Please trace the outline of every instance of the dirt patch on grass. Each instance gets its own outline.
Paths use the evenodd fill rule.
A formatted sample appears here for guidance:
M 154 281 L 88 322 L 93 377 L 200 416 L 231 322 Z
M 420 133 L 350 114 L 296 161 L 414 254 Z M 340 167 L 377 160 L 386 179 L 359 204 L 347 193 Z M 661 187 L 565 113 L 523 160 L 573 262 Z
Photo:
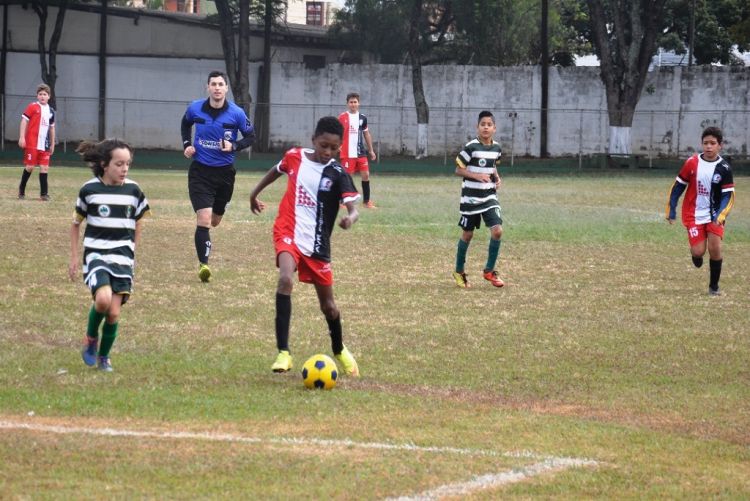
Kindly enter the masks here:
M 750 445 L 750 434 L 740 429 L 730 430 L 705 421 L 693 421 L 674 414 L 638 414 L 627 409 L 611 408 L 605 409 L 551 400 L 525 399 L 489 392 L 470 390 L 463 388 L 438 388 L 420 385 L 382 383 L 364 380 L 348 380 L 345 385 L 353 389 L 369 391 L 379 391 L 398 395 L 425 398 L 438 399 L 481 407 L 511 409 L 549 415 L 587 419 L 608 423 L 647 428 L 655 431 L 682 434 L 701 439 L 716 439 L 739 445 Z

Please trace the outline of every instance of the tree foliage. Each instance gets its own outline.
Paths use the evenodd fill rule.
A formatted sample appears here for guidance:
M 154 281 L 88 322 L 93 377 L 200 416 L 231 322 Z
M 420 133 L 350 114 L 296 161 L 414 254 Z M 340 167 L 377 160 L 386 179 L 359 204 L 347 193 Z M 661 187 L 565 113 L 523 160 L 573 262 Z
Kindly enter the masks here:
M 541 17 L 539 0 L 460 0 L 456 8 L 456 62 L 463 64 L 471 64 L 501 66 L 539 64 L 541 59 Z M 548 34 L 551 63 L 566 66 L 574 64 L 574 55 L 581 50 L 577 34 L 571 26 L 562 23 L 564 16 L 574 17 L 576 2 L 558 0 L 549 3 Z M 584 42 L 584 51 L 589 45 Z
M 420 23 L 422 64 L 446 63 L 486 65 L 518 65 L 539 63 L 541 55 L 540 32 L 540 0 L 444 0 L 422 2 L 423 15 Z M 404 0 L 347 0 L 343 9 L 338 12 L 332 31 L 349 47 L 374 54 L 380 62 L 390 64 L 403 63 L 406 59 L 409 43 L 409 24 L 412 2 Z M 568 65 L 574 64 L 574 54 L 591 51 L 589 41 L 578 34 L 583 7 L 579 0 L 555 0 L 550 5 L 549 32 L 551 59 L 553 64 Z
M 335 19 L 330 31 L 343 45 L 352 48 L 352 52 L 345 55 L 345 62 L 361 60 L 361 51 L 372 53 L 380 64 L 402 64 L 407 62 L 408 55 L 410 19 L 412 2 L 404 0 L 347 0 L 343 8 L 336 12 Z
M 691 11 L 695 17 L 694 57 L 697 64 L 719 63 L 724 64 L 741 64 L 741 61 L 732 53 L 735 46 L 741 51 L 750 50 L 750 4 L 745 0 L 671 0 L 667 6 L 664 32 L 659 41 L 659 45 L 678 54 L 686 54 L 689 45 L 690 19 Z

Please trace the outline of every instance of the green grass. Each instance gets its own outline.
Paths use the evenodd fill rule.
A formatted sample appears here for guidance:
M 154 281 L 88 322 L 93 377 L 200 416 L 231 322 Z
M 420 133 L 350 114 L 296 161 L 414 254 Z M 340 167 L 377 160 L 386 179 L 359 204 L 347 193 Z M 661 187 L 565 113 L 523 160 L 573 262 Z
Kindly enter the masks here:
M 79 168 L 53 168 L 50 180 L 52 203 L 14 200 L 20 168 L 0 168 L 0 405 L 0 422 L 118 430 L 220 433 L 259 439 L 248 444 L 191 438 L 115 437 L 6 428 L 0 432 L 0 498 L 141 498 L 378 499 L 416 494 L 446 485 L 537 463 L 542 456 L 589 458 L 599 464 L 546 473 L 519 483 L 465 493 L 467 498 L 748 498 L 750 494 L 750 339 L 747 322 L 750 300 L 750 212 L 743 201 L 750 190 L 748 177 L 737 178 L 737 204 L 727 226 L 721 298 L 707 296 L 707 267 L 696 271 L 690 262 L 684 228 L 663 222 L 663 205 L 674 173 L 616 172 L 505 176 L 501 199 L 505 229 L 499 268 L 507 286 L 498 290 L 480 280 L 489 238 L 484 227 L 476 233 L 466 265 L 473 289 L 457 290 L 451 277 L 458 234 L 459 179 L 451 176 L 373 176 L 372 188 L 379 210 L 364 210 L 352 230 L 333 232 L 336 301 L 343 315 L 345 342 L 359 360 L 361 379 L 343 378 L 332 392 L 305 391 L 298 371 L 306 357 L 331 348 L 312 286 L 295 285 L 291 343 L 296 369 L 288 375 L 273 375 L 275 267 L 270 227 L 285 183 L 280 180 L 260 197 L 271 206 L 261 217 L 250 214 L 247 196 L 262 174 L 239 174 L 233 203 L 220 227 L 212 230 L 214 279 L 207 285 L 199 283 L 193 241 L 194 217 L 187 198 L 186 173 L 138 169 L 131 172 L 149 197 L 153 210 L 137 258 L 136 288 L 122 315 L 120 333 L 112 354 L 115 373 L 101 374 L 84 366 L 78 353 L 91 300 L 81 281 L 68 281 L 69 228 L 76 192 L 91 173 Z M 358 444 L 400 444 L 491 451 L 496 454 L 374 448 L 320 443 L 315 439 L 349 439 Z M 536 456 L 505 455 L 513 451 L 532 451 Z M 286 436 L 301 439 L 295 445 L 278 440 Z M 35 175 L 26 193 L 37 193 Z

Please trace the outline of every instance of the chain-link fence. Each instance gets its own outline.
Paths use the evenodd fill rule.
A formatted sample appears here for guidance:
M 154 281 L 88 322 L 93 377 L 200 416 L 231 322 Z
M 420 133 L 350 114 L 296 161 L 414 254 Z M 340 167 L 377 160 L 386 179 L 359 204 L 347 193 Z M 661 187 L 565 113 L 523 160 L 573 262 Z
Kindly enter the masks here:
M 647 159 L 684 157 L 699 149 L 701 132 L 706 126 L 715 125 L 722 128 L 725 136 L 724 154 L 747 159 L 750 142 L 750 113 L 746 110 L 714 110 L 704 111 L 665 110 L 636 112 L 631 131 L 632 154 Z M 188 102 L 108 99 L 104 102 L 106 121 L 104 135 L 120 137 L 139 149 L 181 149 L 180 121 Z M 607 153 L 609 130 L 608 111 L 599 109 L 549 109 L 548 113 L 547 151 L 551 157 L 583 157 Z M 417 130 L 416 112 L 412 106 L 366 106 L 361 110 L 367 117 L 377 152 L 382 156 L 413 155 L 416 148 Z M 272 103 L 269 130 L 269 146 L 277 152 L 294 145 L 307 145 L 316 121 L 323 115 L 337 115 L 345 109 L 339 104 L 312 104 Z M 480 108 L 431 108 L 428 129 L 428 155 L 450 163 L 462 145 L 475 136 L 477 118 Z M 502 145 L 505 159 L 512 164 L 516 156 L 541 156 L 540 109 L 492 108 L 497 120 L 497 139 Z M 75 146 L 80 140 L 98 138 L 99 99 L 57 97 L 56 131 L 58 148 L 66 149 Z M 19 120 L 29 100 L 28 96 L 6 95 L 2 104 L 2 140 L 17 140 Z

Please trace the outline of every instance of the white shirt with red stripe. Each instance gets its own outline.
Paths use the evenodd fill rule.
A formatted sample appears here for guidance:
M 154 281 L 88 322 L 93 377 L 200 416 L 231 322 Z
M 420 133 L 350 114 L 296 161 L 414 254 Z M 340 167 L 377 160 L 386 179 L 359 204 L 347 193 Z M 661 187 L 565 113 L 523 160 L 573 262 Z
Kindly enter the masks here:
M 719 156 L 713 161 L 705 161 L 701 155 L 697 154 L 692 156 L 685 162 L 677 176 L 676 181 L 687 186 L 682 206 L 682 220 L 684 225 L 691 226 L 697 224 L 705 224 L 711 222 L 712 218 L 711 210 L 712 184 L 716 183 L 720 185 L 722 190 L 733 190 L 733 183 L 731 175 L 727 176 L 723 171 L 726 169 L 724 160 Z
M 43 105 L 37 101 L 29 104 L 22 115 L 22 119 L 27 120 L 28 122 L 25 133 L 26 144 L 26 148 L 35 149 L 42 151 L 49 149 L 49 129 L 54 126 L 54 110 L 47 104 Z
M 367 121 L 366 116 L 360 113 L 351 113 L 347 111 L 340 114 L 338 118 L 344 128 L 344 132 L 340 154 L 341 158 L 357 158 L 367 156 L 367 151 L 364 142 L 364 132 L 368 130 Z
M 301 253 L 324 261 L 330 261 L 330 238 L 336 219 L 340 203 L 356 202 L 359 197 L 351 177 L 338 162 L 332 159 L 324 165 L 308 159 L 315 152 L 311 149 L 293 148 L 288 151 L 276 167 L 277 171 L 288 176 L 287 187 L 280 204 L 278 213 L 274 226 L 274 238 L 292 238 Z

